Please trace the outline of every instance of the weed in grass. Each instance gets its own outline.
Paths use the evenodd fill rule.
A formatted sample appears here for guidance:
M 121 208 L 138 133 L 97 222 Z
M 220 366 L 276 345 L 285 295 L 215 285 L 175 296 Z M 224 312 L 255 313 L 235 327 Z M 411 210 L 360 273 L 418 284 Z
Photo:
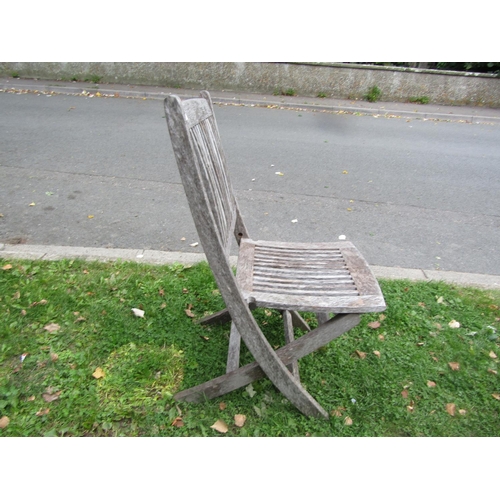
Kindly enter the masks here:
M 318 98 L 325 98 L 327 97 L 327 93 L 323 92 L 319 92 L 317 95 Z
M 294 96 L 296 95 L 296 91 L 292 88 L 285 89 L 281 88 L 277 88 L 273 91 L 273 95 L 278 96 L 278 95 L 289 96 Z
M 184 266 L 150 266 L 124 262 L 108 263 L 78 261 L 27 261 L 5 260 L 0 262 L 0 419 L 4 416 L 0 436 L 481 436 L 500 436 L 500 402 L 492 395 L 500 393 L 498 381 L 500 293 L 454 287 L 446 284 L 380 280 L 388 307 L 385 313 L 363 315 L 360 325 L 318 351 L 300 360 L 301 382 L 330 414 L 329 420 L 307 418 L 298 412 L 266 378 L 253 382 L 250 390 L 241 389 L 216 399 L 198 404 L 174 402 L 173 393 L 224 374 L 230 325 L 202 327 L 194 320 L 224 307 L 208 265 Z M 283 345 L 282 320 L 279 311 L 258 309 L 253 314 L 273 347 Z M 225 435 L 210 427 L 219 419 L 229 427 Z M 254 361 L 246 348 L 242 349 L 242 364 Z M 235 425 L 234 415 L 246 415 L 243 427 Z M 304 313 L 304 319 L 316 327 L 315 315 Z M 133 316 L 133 307 L 145 310 L 144 318 Z M 97 367 L 101 369 L 105 377 L 94 378 Z M 461 324 L 459 328 L 449 327 L 453 320 Z M 184 312 L 190 306 L 195 319 Z M 453 415 L 446 409 L 455 408 Z
M 415 97 L 411 97 L 409 98 L 409 102 L 413 103 L 424 104 L 428 104 L 430 101 L 429 97 L 425 96 L 419 96 Z
M 20 74 L 18 72 L 14 71 L 12 72 L 11 72 L 10 76 L 13 78 L 19 78 L 20 76 Z
M 379 87 L 377 86 L 372 86 L 368 91 L 363 97 L 365 99 L 370 102 L 376 102 L 381 99 L 380 98 L 382 93 Z

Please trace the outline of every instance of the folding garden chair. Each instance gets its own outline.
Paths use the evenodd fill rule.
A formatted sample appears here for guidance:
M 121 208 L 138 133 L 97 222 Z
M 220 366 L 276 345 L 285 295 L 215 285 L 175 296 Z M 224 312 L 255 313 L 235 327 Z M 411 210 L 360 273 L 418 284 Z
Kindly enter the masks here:
M 254 240 L 250 239 L 233 193 L 209 92 L 202 91 L 200 97 L 182 101 L 178 96 L 170 95 L 165 100 L 166 116 L 172 144 L 181 177 L 201 243 L 227 309 L 203 319 L 202 323 L 232 320 L 226 374 L 176 394 L 175 399 L 194 402 L 221 396 L 265 376 L 305 415 L 329 418 L 328 414 L 300 383 L 297 360 L 316 350 L 357 325 L 360 320 L 360 314 L 385 310 L 385 302 L 378 283 L 361 254 L 352 243 L 345 241 L 326 243 L 289 243 Z M 251 313 L 255 307 L 273 308 L 282 311 L 284 321 L 285 345 L 276 351 L 272 348 Z M 243 367 L 239 367 L 240 340 L 241 338 L 256 361 Z M 229 255 L 233 234 L 239 246 L 236 277 L 229 262 Z M 297 311 L 315 312 L 319 326 L 312 330 Z M 294 326 L 308 332 L 294 339 Z

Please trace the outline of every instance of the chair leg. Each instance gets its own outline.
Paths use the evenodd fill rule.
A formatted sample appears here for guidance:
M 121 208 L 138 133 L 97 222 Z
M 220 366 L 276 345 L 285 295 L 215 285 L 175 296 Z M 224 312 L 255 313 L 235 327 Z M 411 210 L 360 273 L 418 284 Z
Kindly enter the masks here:
M 195 322 L 198 324 L 204 325 L 213 324 L 224 324 L 231 321 L 231 317 L 227 308 L 226 308 L 213 314 L 205 316 Z M 253 303 L 249 303 L 250 310 L 256 309 L 256 305 Z
M 232 323 L 231 327 L 229 345 L 227 361 L 226 374 L 239 368 L 241 337 L 234 323 Z
M 317 319 L 318 325 L 321 325 L 327 322 L 330 318 L 330 313 L 316 313 L 316 317 Z
M 338 314 L 326 323 L 279 349 L 276 352 L 281 361 L 286 365 L 311 353 L 359 324 L 360 320 L 360 314 Z M 198 402 L 218 397 L 245 386 L 265 376 L 264 372 L 257 362 L 253 362 L 230 373 L 221 376 L 191 388 L 187 389 L 175 394 L 174 398 L 179 401 Z M 326 416 L 324 410 L 319 415 Z
M 285 336 L 285 343 L 289 344 L 294 341 L 293 321 L 291 312 L 287 310 L 284 310 L 283 313 L 284 328 Z M 298 380 L 300 380 L 298 362 L 299 361 L 295 360 L 291 362 L 293 363 L 288 364 L 287 367 L 294 377 Z
M 292 319 L 293 327 L 298 328 L 306 332 L 311 331 L 311 329 L 307 322 L 301 317 L 297 311 L 290 311 L 290 312 Z

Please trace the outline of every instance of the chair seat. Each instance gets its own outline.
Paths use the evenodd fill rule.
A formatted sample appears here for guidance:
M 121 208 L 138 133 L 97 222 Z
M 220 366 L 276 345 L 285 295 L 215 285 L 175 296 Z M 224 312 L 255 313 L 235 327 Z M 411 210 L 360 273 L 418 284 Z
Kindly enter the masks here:
M 386 307 L 384 299 L 378 283 L 361 254 L 352 243 L 345 241 L 333 243 L 293 243 L 273 242 L 241 238 L 237 270 L 237 276 L 243 295 L 248 303 L 253 303 L 257 306 L 285 310 L 337 313 L 362 313 L 383 311 Z

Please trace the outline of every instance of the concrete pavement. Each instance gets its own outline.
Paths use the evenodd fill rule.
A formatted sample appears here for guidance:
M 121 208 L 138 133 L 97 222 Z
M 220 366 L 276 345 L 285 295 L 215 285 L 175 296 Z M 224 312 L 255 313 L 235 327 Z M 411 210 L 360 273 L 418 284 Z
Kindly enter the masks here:
M 229 105 L 275 107 L 298 109 L 313 109 L 318 111 L 403 117 L 417 119 L 474 123 L 500 124 L 500 110 L 488 108 L 456 107 L 402 103 L 370 103 L 363 101 L 349 101 L 327 98 L 313 98 L 297 96 L 269 96 L 247 93 L 212 91 L 212 96 L 215 102 Z M 176 262 L 190 264 L 202 260 L 205 256 L 200 253 L 172 252 L 155 250 L 41 245 L 17 245 L 0 243 L 0 257 L 38 259 L 82 258 L 92 260 L 112 260 L 121 259 L 158 264 L 168 264 Z M 198 90 L 177 89 L 123 85 L 98 85 L 89 83 L 10 79 L 0 79 L 0 91 L 34 93 L 95 95 L 143 99 L 163 99 L 168 93 L 175 93 L 182 96 L 198 96 Z M 380 266 L 371 266 L 378 278 L 406 278 L 414 280 L 440 280 L 461 285 L 495 289 L 500 289 L 500 276 L 436 270 L 427 270 Z

